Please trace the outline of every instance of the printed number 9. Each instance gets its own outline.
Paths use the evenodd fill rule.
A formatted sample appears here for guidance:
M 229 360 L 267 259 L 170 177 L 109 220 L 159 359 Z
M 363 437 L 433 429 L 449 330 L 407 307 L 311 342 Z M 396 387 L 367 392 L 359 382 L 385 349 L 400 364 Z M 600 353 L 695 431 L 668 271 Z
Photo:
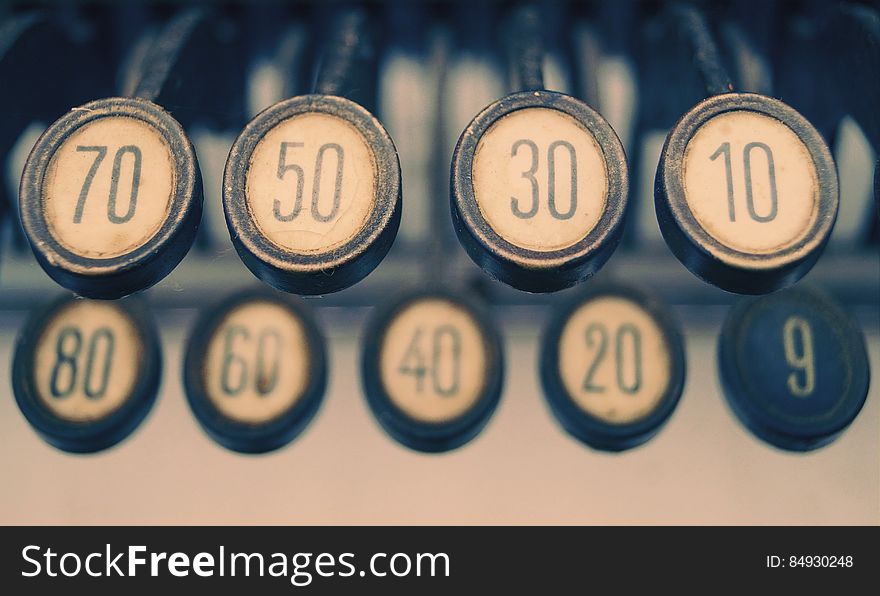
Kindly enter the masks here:
M 811 328 L 808 321 L 800 317 L 792 316 L 787 319 L 783 327 L 783 343 L 786 360 L 789 366 L 796 370 L 790 373 L 787 378 L 787 386 L 791 394 L 796 397 L 807 397 L 812 394 L 815 388 L 815 362 L 814 347 Z

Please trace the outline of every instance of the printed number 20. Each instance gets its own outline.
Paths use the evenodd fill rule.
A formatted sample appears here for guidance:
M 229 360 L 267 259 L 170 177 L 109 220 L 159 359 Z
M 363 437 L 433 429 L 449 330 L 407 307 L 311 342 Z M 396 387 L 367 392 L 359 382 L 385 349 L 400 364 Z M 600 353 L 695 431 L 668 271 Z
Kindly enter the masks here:
M 629 394 L 636 394 L 642 386 L 642 362 L 641 335 L 638 329 L 633 324 L 625 323 L 618 328 L 615 337 L 615 360 L 617 386 L 623 392 Z M 609 333 L 606 327 L 600 323 L 592 323 L 586 328 L 585 339 L 589 348 L 596 347 L 595 357 L 589 367 L 583 383 L 583 390 L 592 393 L 605 393 L 606 387 L 595 383 L 593 379 L 598 367 L 606 354 Z M 624 369 L 626 360 L 632 362 L 632 375 L 627 375 Z M 626 342 L 630 345 L 629 358 L 624 358 Z

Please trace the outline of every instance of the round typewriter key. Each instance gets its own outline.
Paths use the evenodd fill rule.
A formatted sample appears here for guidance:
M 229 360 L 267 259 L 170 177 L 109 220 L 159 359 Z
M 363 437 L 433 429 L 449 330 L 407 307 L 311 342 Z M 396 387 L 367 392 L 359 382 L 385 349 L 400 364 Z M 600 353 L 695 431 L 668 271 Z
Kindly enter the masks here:
M 660 228 L 674 255 L 697 276 L 728 291 L 749 294 L 767 293 L 796 282 L 815 264 L 831 233 L 838 209 L 838 182 L 834 162 L 822 137 L 799 113 L 778 100 L 754 94 L 729 93 L 709 97 L 683 116 L 668 136 L 660 160 L 655 187 L 655 205 Z
M 459 140 L 453 156 L 451 198 L 452 215 L 458 237 L 473 260 L 494 277 L 518 289 L 534 292 L 552 292 L 586 280 L 604 264 L 619 243 L 626 208 L 628 183 L 626 160 L 620 141 L 608 123 L 588 105 L 570 96 L 546 90 L 514 93 L 490 105 L 471 122 Z
M 321 294 L 338 291 L 358 282 L 377 266 L 390 249 L 399 227 L 401 204 L 400 168 L 395 146 L 379 121 L 360 105 L 339 96 L 306 95 L 280 102 L 258 115 L 245 128 L 234 144 L 226 164 L 223 194 L 224 207 L 232 241 L 244 263 L 259 278 L 278 289 L 299 294 Z
M 392 437 L 412 449 L 428 452 L 448 451 L 464 444 L 477 435 L 492 415 L 500 398 L 503 374 L 503 359 L 500 340 L 492 322 L 481 308 L 458 295 L 445 291 L 435 290 L 407 294 L 376 314 L 368 325 L 362 363 L 363 384 L 369 405 L 380 423 Z
M 118 298 L 153 285 L 170 272 L 185 255 L 194 240 L 202 209 L 202 183 L 194 150 L 178 122 L 160 107 L 144 99 L 112 98 L 92 102 L 63 115 L 38 140 L 25 165 L 20 192 L 22 223 L 39 265 L 59 284 L 86 297 L 110 299 Z
M 830 443 L 855 419 L 864 404 L 869 386 L 869 370 L 864 339 L 856 323 L 828 297 L 817 292 L 798 288 L 756 299 L 742 300 L 733 307 L 724 324 L 719 341 L 719 369 L 725 396 L 734 413 L 756 436 L 777 447 L 795 451 L 807 451 Z
M 196 417 L 210 436 L 229 449 L 246 453 L 263 453 L 282 447 L 292 440 L 308 425 L 320 406 L 326 385 L 326 372 L 324 340 L 304 305 L 291 297 L 268 291 L 246 291 L 234 295 L 207 311 L 196 324 L 187 348 L 184 371 L 184 383 L 189 403 Z
M 619 451 L 640 445 L 656 434 L 675 409 L 683 389 L 685 374 L 685 362 L 682 339 L 677 325 L 667 307 L 654 297 L 627 286 L 601 286 L 577 295 L 554 314 L 544 335 L 540 363 L 541 380 L 549 405 L 564 428 L 573 436 L 594 448 L 611 451 Z
M 13 366 L 13 387 L 16 400 L 27 420 L 47 442 L 65 451 L 80 453 L 95 452 L 112 446 L 124 439 L 139 425 L 152 407 L 160 383 L 161 357 L 157 336 L 152 322 L 142 305 L 132 301 L 104 302 L 66 297 L 32 314 L 18 338 Z

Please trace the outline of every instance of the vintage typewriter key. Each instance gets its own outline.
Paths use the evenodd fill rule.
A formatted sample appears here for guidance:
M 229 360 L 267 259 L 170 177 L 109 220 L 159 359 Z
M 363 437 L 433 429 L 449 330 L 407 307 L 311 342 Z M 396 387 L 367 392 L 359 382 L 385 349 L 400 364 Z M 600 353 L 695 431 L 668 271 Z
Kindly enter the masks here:
M 864 404 L 869 386 L 869 370 L 864 338 L 857 324 L 827 296 L 818 292 L 798 288 L 760 298 L 744 299 L 734 306 L 725 321 L 719 341 L 718 361 L 724 393 L 731 408 L 745 426 L 761 439 L 782 449 L 806 451 L 831 443 L 855 419 Z
M 457 235 L 470 257 L 490 275 L 518 289 L 533 292 L 551 292 L 576 284 L 593 275 L 605 262 L 619 243 L 627 203 L 628 181 L 626 159 L 620 141 L 609 124 L 586 103 L 567 95 L 545 90 L 541 68 L 543 54 L 540 15 L 532 6 L 515 9 L 508 34 L 515 87 L 522 89 L 489 105 L 469 124 L 458 141 L 451 165 L 451 209 Z
M 350 286 L 368 275 L 388 253 L 399 227 L 401 208 L 401 173 L 395 146 L 380 122 L 361 105 L 342 95 L 358 97 L 371 84 L 375 59 L 373 24 L 365 11 L 352 9 L 341 12 L 331 31 L 314 94 L 295 97 L 278 103 L 259 114 L 245 127 L 230 151 L 224 176 L 223 203 L 232 242 L 245 265 L 261 280 L 283 291 L 309 295 L 330 293 Z
M 575 296 L 554 313 L 544 334 L 540 362 L 540 375 L 546 397 L 553 413 L 569 433 L 591 447 L 609 451 L 620 451 L 640 445 L 654 436 L 674 411 L 682 392 L 685 376 L 685 361 L 682 338 L 677 324 L 666 306 L 653 296 L 627 286 L 599 285 Z
M 474 438 L 489 420 L 500 398 L 503 378 L 503 357 L 501 343 L 493 323 L 483 308 L 458 294 L 443 290 L 427 290 L 406 294 L 376 313 L 368 324 L 362 356 L 362 380 L 368 403 L 378 421 L 392 437 L 412 449 L 428 452 L 440 452 L 454 449 Z
M 0 123 L 0 164 L 4 165 L 0 173 L 4 183 L 0 185 L 0 212 L 11 207 L 14 213 L 12 246 L 17 253 L 20 248 L 27 250 L 27 243 L 17 221 L 17 190 L 22 166 L 16 163 L 21 144 L 31 148 L 33 130 L 42 130 L 39 123 L 51 121 L 72 102 L 87 101 L 91 96 L 86 94 L 106 89 L 107 77 L 97 68 L 76 72 L 76 76 L 68 76 L 82 64 L 96 59 L 95 43 L 97 36 L 84 30 L 83 23 L 73 13 L 61 17 L 49 11 L 5 11 L 0 20 L 0 81 L 15 82 L 15 92 L 4 93 L 0 101 L 0 110 L 4 115 Z
M 728 75 L 721 66 L 716 45 L 701 14 L 694 8 L 679 8 L 672 11 L 692 46 L 695 62 L 711 96 L 688 111 L 672 129 L 663 148 L 655 182 L 655 204 L 658 222 L 667 244 L 680 261 L 697 276 L 728 291 L 749 294 L 766 293 L 794 283 L 814 265 L 831 234 L 838 208 L 838 183 L 834 161 L 822 137 L 808 121 L 787 104 L 759 94 L 733 93 Z
M 154 325 L 145 307 L 134 299 L 112 302 L 96 301 L 66 297 L 32 313 L 17 340 L 12 372 L 13 390 L 20 409 L 28 421 L 45 440 L 59 449 L 76 453 L 96 452 L 111 447 L 124 439 L 140 424 L 152 407 L 159 387 L 161 367 L 161 353 Z
M 200 10 L 185 11 L 164 28 L 143 60 L 140 81 L 132 96 L 97 100 L 73 109 L 52 124 L 38 140 L 25 165 L 20 190 L 22 224 L 38 262 L 57 283 L 86 297 L 115 299 L 151 286 L 170 272 L 185 255 L 194 240 L 202 209 L 202 183 L 195 152 L 181 125 L 152 99 L 159 97 L 174 70 L 177 46 L 183 45 L 205 16 Z
M 282 447 L 291 441 L 308 425 L 320 406 L 326 386 L 326 362 L 324 341 L 309 312 L 301 302 L 289 296 L 266 290 L 239 292 L 206 311 L 197 323 L 187 346 L 184 367 L 184 384 L 191 409 L 208 434 L 227 448 L 244 453 L 263 453 Z

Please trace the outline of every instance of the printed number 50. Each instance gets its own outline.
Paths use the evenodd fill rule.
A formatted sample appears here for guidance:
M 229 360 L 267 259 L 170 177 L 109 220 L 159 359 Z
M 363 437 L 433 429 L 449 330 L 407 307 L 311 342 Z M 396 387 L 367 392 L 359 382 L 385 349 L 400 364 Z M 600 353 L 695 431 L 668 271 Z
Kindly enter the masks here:
M 313 219 L 319 222 L 329 222 L 337 217 L 341 202 L 341 191 L 344 163 L 344 149 L 337 143 L 324 143 L 318 150 L 314 166 L 314 181 L 311 196 L 310 212 Z M 294 220 L 300 215 L 302 208 L 305 177 L 303 168 L 295 163 L 288 163 L 288 149 L 304 148 L 304 142 L 282 142 L 280 146 L 277 174 L 278 179 L 282 180 L 288 171 L 293 171 L 296 176 L 296 189 L 292 208 L 284 214 L 282 210 L 282 200 L 277 198 L 274 200 L 273 211 L 274 216 L 278 221 L 287 222 Z M 319 202 L 321 190 L 321 177 L 325 155 L 329 152 L 336 153 L 336 166 L 335 181 L 332 199 L 332 206 L 326 214 L 319 212 Z

